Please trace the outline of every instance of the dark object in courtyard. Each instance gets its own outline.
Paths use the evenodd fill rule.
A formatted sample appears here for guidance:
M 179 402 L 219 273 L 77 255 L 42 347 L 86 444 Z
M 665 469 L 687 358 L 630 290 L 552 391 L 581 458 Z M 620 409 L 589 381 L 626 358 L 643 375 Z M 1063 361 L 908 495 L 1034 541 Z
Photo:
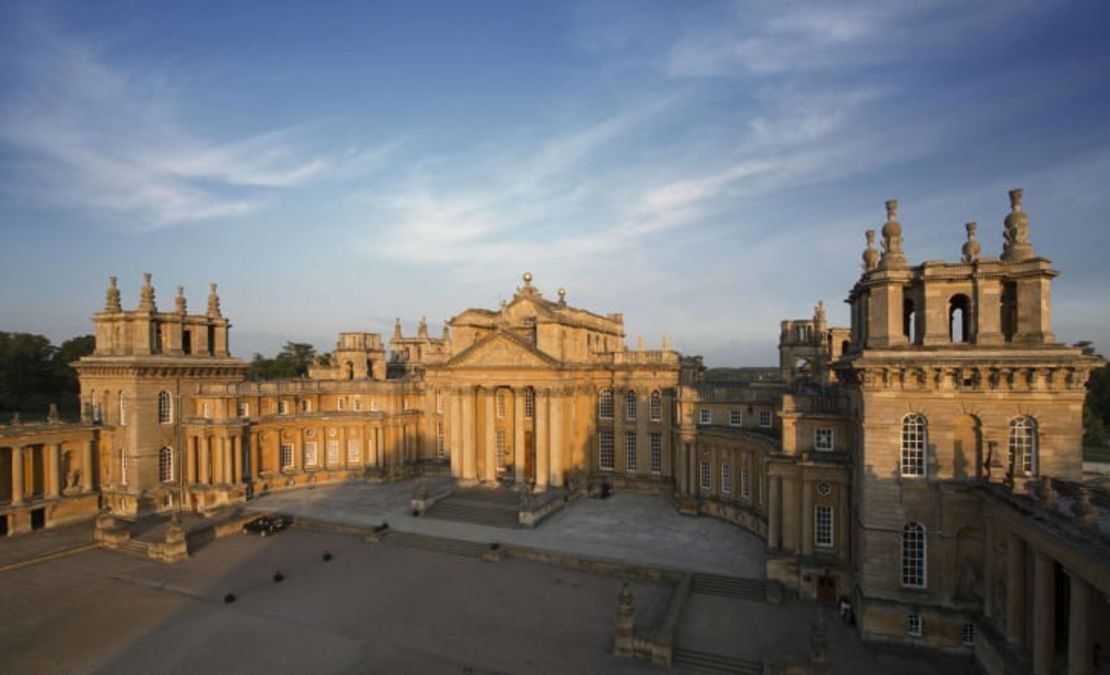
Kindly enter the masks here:
M 609 483 L 602 483 L 601 488 L 600 495 L 601 499 L 607 499 L 611 495 L 612 489 Z
M 273 579 L 274 583 L 281 583 L 284 579 L 284 575 L 279 570 L 274 572 Z
M 322 559 L 324 562 L 328 562 L 332 559 L 332 555 L 329 551 L 325 551 L 323 554 Z
M 259 517 L 245 524 L 242 529 L 244 534 L 257 534 L 262 537 L 279 532 L 291 525 L 293 520 L 291 516 L 279 514 L 273 514 Z
M 496 542 L 494 542 L 489 544 L 489 549 L 492 551 L 496 551 L 500 549 L 501 545 Z
M 236 594 L 228 592 L 230 593 L 225 594 L 224 599 L 225 604 L 230 604 L 236 601 Z

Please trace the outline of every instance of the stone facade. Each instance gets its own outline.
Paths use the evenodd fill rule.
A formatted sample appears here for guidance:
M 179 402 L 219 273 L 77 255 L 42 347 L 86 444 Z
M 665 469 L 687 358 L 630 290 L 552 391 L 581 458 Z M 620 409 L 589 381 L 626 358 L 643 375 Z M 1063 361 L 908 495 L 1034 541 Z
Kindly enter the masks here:
M 1103 494 L 1081 487 L 1081 410 L 1088 374 L 1103 362 L 1081 348 L 1057 344 L 1050 323 L 1052 265 L 1034 253 L 1020 190 L 1014 190 L 1000 258 L 985 257 L 972 222 L 958 262 L 907 263 L 896 201 L 888 202 L 880 249 L 868 230 L 861 277 L 849 292 L 850 328 L 829 327 L 820 302 L 812 317 L 781 322 L 778 368 L 736 370 L 734 381 L 708 381 L 700 358 L 679 355 L 665 339 L 660 350 L 627 347 L 622 314 L 598 314 L 543 296 L 527 273 L 511 299 L 495 309 L 466 309 L 432 338 L 423 319 L 415 336 L 404 336 L 398 320 L 387 349 L 378 333 L 341 332 L 330 362 L 313 364 L 306 379 L 245 382 L 245 365 L 228 352 L 228 328 L 213 284 L 204 313 L 190 314 L 180 287 L 172 311 L 159 312 L 149 274 L 135 310 L 124 310 L 113 277 L 103 310 L 95 315 L 96 351 L 75 364 L 81 381 L 82 423 L 0 426 L 0 514 L 8 534 L 108 511 L 118 519 L 183 508 L 209 514 L 269 491 L 344 480 L 380 480 L 426 473 L 450 474 L 461 485 L 512 485 L 538 493 L 602 487 L 672 493 L 678 510 L 729 520 L 766 540 L 769 579 L 822 602 L 850 598 L 865 638 L 973 652 L 988 672 L 1091 673 L 1094 644 L 1110 650 L 1110 531 Z

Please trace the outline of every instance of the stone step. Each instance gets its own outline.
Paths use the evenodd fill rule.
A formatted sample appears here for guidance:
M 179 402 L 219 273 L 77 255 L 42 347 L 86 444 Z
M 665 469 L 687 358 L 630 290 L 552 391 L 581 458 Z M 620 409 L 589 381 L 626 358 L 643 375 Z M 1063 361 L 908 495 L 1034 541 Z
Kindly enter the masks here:
M 520 492 L 506 488 L 467 488 L 454 491 L 448 499 L 453 499 L 457 498 L 462 500 L 495 504 L 504 504 L 516 507 L 520 501 Z
M 425 512 L 424 517 L 506 528 L 515 528 L 519 526 L 518 517 L 516 509 L 492 508 L 485 506 L 475 506 L 446 499 L 435 504 Z
M 489 549 L 489 544 L 436 537 L 411 533 L 393 531 L 382 540 L 388 544 L 410 548 L 433 551 L 454 555 L 480 559 Z
M 149 547 L 142 542 L 132 539 L 128 539 L 120 544 L 117 549 L 118 550 L 125 553 L 145 558 L 149 558 Z
M 763 670 L 762 662 L 740 659 L 694 650 L 675 648 L 672 657 L 672 667 L 680 668 L 689 671 L 709 673 L 727 673 L 735 675 L 762 675 Z
M 766 585 L 762 580 L 699 573 L 693 575 L 692 586 L 692 592 L 697 593 L 753 600 L 764 600 L 766 596 Z

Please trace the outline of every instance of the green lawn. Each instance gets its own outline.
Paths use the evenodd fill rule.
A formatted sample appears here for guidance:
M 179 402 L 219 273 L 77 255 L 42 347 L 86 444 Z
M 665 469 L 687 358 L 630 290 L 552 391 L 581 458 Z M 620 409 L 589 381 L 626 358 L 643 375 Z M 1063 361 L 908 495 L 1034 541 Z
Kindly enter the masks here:
M 1084 451 L 1084 461 L 1093 462 L 1105 462 L 1110 463 L 1110 447 L 1085 446 Z

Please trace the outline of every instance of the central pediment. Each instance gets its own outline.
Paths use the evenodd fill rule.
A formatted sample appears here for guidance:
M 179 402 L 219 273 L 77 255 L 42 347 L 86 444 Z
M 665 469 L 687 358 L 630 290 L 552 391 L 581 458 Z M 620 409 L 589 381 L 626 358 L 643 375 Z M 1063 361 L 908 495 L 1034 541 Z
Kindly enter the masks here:
M 509 368 L 528 367 L 550 367 L 560 365 L 557 360 L 538 350 L 532 345 L 510 333 L 498 331 L 483 338 L 445 363 L 445 367 L 481 367 L 490 368 L 505 367 Z

